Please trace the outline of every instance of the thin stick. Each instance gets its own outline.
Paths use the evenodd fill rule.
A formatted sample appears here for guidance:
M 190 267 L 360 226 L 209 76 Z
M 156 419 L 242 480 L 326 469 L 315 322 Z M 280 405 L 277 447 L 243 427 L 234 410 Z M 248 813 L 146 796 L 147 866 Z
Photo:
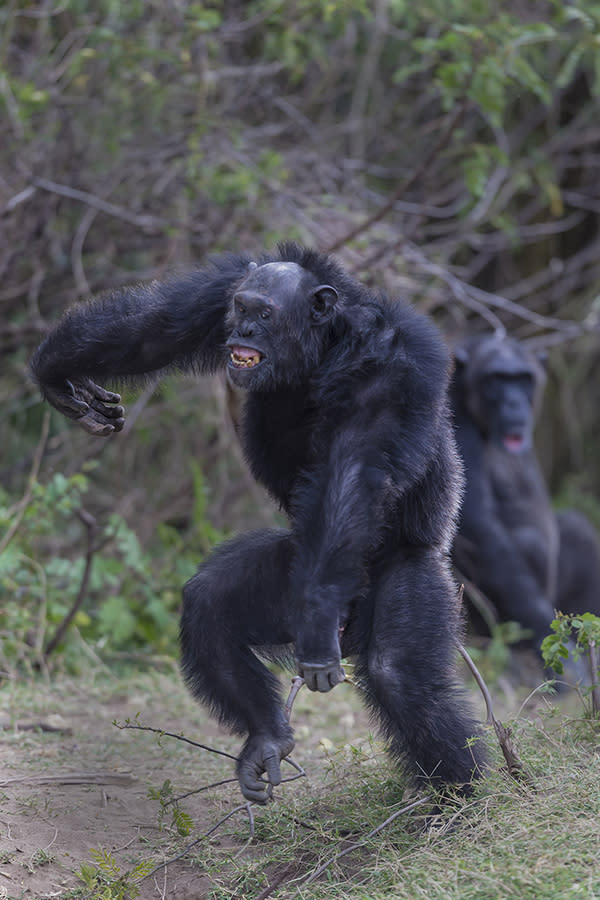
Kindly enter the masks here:
M 223 756 L 237 762 L 236 756 L 226 752 L 194 741 L 184 736 L 153 727 L 125 722 L 124 725 L 114 720 L 113 724 L 121 730 L 129 729 L 146 731 L 158 734 L 162 736 L 170 737 L 187 743 L 193 746 L 215 754 Z
M 591 682 L 592 688 L 591 692 L 592 706 L 592 712 L 594 717 L 600 716 L 600 688 L 598 680 L 598 655 L 595 641 L 589 641 L 589 658 L 591 674 Z
M 99 548 L 94 544 L 97 531 L 97 523 L 95 517 L 85 510 L 80 508 L 78 516 L 85 525 L 87 533 L 87 542 L 84 569 L 76 599 L 70 609 L 57 628 L 53 638 L 48 643 L 44 652 L 44 658 L 47 659 L 60 643 L 65 635 L 76 614 L 82 605 L 86 596 L 94 557 Z
M 182 852 L 157 866 L 139 881 L 142 881 L 150 877 L 163 868 L 185 857 L 190 850 L 208 837 L 230 818 L 238 812 L 245 809 L 249 817 L 251 832 L 251 839 L 254 835 L 254 819 L 250 809 L 251 803 L 247 803 L 237 806 L 222 818 L 206 832 L 187 846 Z
M 468 100 L 464 99 L 447 118 L 446 126 L 443 130 L 438 141 L 433 146 L 421 164 L 405 179 L 388 200 L 380 209 L 340 238 L 336 240 L 327 248 L 327 253 L 335 252 L 380 221 L 388 215 L 413 183 L 418 180 L 449 141 L 453 132 L 466 112 Z
M 494 720 L 493 707 L 492 699 L 488 689 L 481 675 L 474 662 L 462 644 L 456 643 L 460 654 L 467 664 L 481 691 L 485 701 L 487 714 L 486 724 L 493 724 Z
M 137 215 L 124 208 L 104 200 L 89 192 L 81 190 L 40 177 L 33 177 L 32 182 L 33 186 L 55 194 L 76 200 L 108 215 L 146 229 L 155 229 L 161 231 L 169 224 L 166 220 L 149 214 Z
M 395 819 L 417 807 L 431 802 L 431 798 L 427 797 L 423 797 L 405 806 L 398 810 L 370 832 L 360 841 L 353 844 L 331 857 L 316 869 L 303 878 L 293 897 L 298 896 L 302 888 L 316 879 L 330 866 L 355 850 L 365 845 L 367 841 L 373 837 L 394 821 Z
M 296 676 L 292 678 L 292 682 L 290 690 L 284 709 L 288 722 L 291 717 L 292 708 L 296 698 L 300 690 L 305 683 L 304 679 L 300 676 Z
M 486 704 L 487 714 L 486 724 L 492 724 L 501 749 L 506 762 L 509 775 L 516 780 L 530 780 L 512 740 L 512 730 L 496 719 L 493 713 L 493 706 L 491 696 L 483 678 L 476 666 L 464 647 L 457 641 L 458 650 L 470 669 L 483 695 Z M 460 585 L 458 596 L 458 604 L 462 604 L 464 586 Z
M 181 795 L 171 798 L 163 803 L 166 808 L 169 804 L 176 803 L 191 796 L 211 789 L 220 786 L 237 782 L 238 778 L 228 778 L 188 791 Z

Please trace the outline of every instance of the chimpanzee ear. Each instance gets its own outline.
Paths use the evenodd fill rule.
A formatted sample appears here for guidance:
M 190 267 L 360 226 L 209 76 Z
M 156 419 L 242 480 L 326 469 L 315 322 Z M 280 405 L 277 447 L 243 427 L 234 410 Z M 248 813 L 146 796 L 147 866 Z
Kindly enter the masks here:
M 338 298 L 338 293 L 334 288 L 328 285 L 320 285 L 313 290 L 311 298 L 311 318 L 314 324 L 322 324 L 328 321 L 335 311 Z

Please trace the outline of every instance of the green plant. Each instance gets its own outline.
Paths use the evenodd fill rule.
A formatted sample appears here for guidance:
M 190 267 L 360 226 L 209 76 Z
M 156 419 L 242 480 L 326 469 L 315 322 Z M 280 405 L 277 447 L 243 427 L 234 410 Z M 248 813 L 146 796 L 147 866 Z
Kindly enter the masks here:
M 0 554 L 0 621 L 2 669 L 33 668 L 57 649 L 64 652 L 68 667 L 77 667 L 80 656 L 79 636 L 99 650 L 111 652 L 149 649 L 158 654 L 175 654 L 177 638 L 177 614 L 181 584 L 196 571 L 198 544 L 188 553 L 182 537 L 166 525 L 160 530 L 160 543 L 155 554 L 142 548 L 135 532 L 115 513 L 101 521 L 88 513 L 83 505 L 89 478 L 81 472 L 68 478 L 58 472 L 46 485 L 35 483 L 24 514 L 0 492 L 0 533 L 8 530 L 19 515 L 18 527 Z M 196 540 L 207 551 L 220 535 L 206 520 L 201 470 L 195 468 L 194 483 L 197 497 L 193 529 Z
M 117 863 L 114 857 L 110 852 L 103 849 L 95 850 L 90 852 L 97 865 L 83 863 L 75 874 L 85 885 L 90 892 L 88 900 L 134 900 L 140 893 L 138 885 L 155 867 L 151 861 L 144 861 L 137 864 L 130 870 L 124 871 Z
M 193 828 L 193 820 L 188 814 L 181 810 L 175 797 L 172 782 L 168 779 L 163 782 L 159 789 L 149 788 L 148 795 L 150 798 L 159 802 L 159 827 L 163 827 L 166 814 L 170 811 L 171 817 L 171 825 L 176 829 L 178 834 L 182 836 L 186 836 L 190 834 Z
M 600 644 L 600 617 L 587 612 L 580 615 L 566 615 L 560 612 L 550 625 L 555 634 L 548 635 L 542 643 L 542 653 L 546 664 L 559 674 L 564 673 L 564 663 L 571 655 L 576 661 L 584 654 L 588 654 L 591 680 L 591 687 L 586 691 L 591 697 L 593 716 L 600 716 L 600 694 L 598 686 L 599 665 L 597 649 Z

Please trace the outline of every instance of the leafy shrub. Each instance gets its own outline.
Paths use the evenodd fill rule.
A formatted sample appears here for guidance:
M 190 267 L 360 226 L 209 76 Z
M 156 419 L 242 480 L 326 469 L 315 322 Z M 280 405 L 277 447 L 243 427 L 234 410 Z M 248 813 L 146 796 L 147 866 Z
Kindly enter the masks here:
M 66 652 L 68 663 L 74 666 L 79 658 L 77 635 L 88 642 L 97 650 L 110 652 L 149 649 L 156 653 L 174 654 L 176 645 L 181 584 L 194 573 L 197 560 L 187 553 L 183 539 L 176 530 L 163 524 L 160 529 L 160 544 L 154 553 L 142 549 L 135 533 L 119 515 L 111 514 L 101 525 L 83 508 L 83 499 L 88 488 L 88 479 L 83 473 L 68 477 L 58 473 L 46 485 L 36 484 L 18 529 L 0 555 L 0 606 L 1 666 L 8 671 L 20 663 L 30 667 L 41 662 L 57 630 L 74 609 L 73 628 L 67 630 L 59 645 Z M 0 494 L 0 531 L 11 528 L 17 509 L 5 494 Z M 205 522 L 199 522 L 206 547 L 220 536 Z M 199 516 L 205 512 L 202 503 L 196 503 Z

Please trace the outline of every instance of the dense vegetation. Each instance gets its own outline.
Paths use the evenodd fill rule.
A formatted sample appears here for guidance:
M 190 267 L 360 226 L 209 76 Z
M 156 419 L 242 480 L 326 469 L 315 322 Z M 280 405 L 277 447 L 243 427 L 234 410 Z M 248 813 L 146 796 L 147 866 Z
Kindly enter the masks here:
M 26 374 L 27 357 L 49 324 L 71 303 L 114 285 L 149 278 L 223 248 L 257 249 L 289 236 L 334 251 L 359 278 L 412 300 L 434 316 L 450 337 L 467 327 L 504 327 L 550 351 L 550 382 L 540 436 L 542 460 L 557 500 L 583 505 L 599 521 L 600 471 L 597 466 L 600 338 L 600 177 L 600 4 L 588 0 L 503 3 L 501 15 L 492 0 L 425 0 L 417 5 L 398 0 L 296 0 L 226 0 L 204 3 L 12 0 L 0 9 L 0 106 L 3 125 L 0 147 L 2 418 L 0 592 L 19 604 L 2 603 L 3 669 L 38 660 L 79 597 L 81 601 L 70 630 L 113 652 L 152 646 L 157 653 L 172 650 L 179 586 L 217 535 L 276 517 L 263 495 L 249 483 L 227 415 L 223 383 L 175 380 L 128 398 L 131 432 L 106 442 L 95 441 L 52 414 L 49 421 Z

